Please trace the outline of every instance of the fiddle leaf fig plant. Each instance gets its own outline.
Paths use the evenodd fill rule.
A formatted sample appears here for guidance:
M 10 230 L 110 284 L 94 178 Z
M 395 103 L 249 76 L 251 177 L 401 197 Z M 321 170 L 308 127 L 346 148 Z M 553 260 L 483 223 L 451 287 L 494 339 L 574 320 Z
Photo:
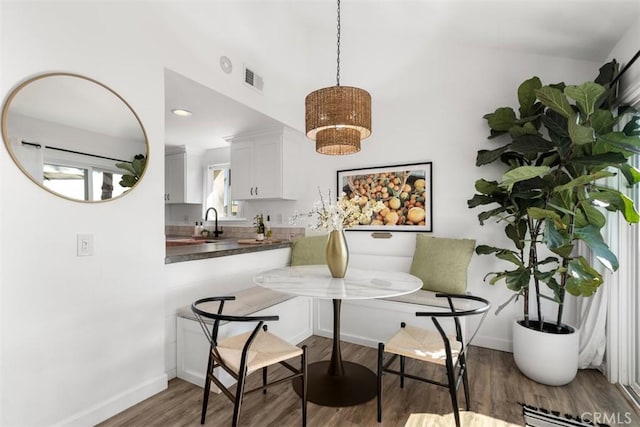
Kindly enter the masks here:
M 489 272 L 485 278 L 491 285 L 503 281 L 515 294 L 513 298 L 523 297 L 523 326 L 553 332 L 562 332 L 563 311 L 566 294 L 589 297 L 594 294 L 603 281 L 602 275 L 584 256 L 577 254 L 577 245 L 580 241 L 590 250 L 595 260 L 611 271 L 618 270 L 618 260 L 602 237 L 601 231 L 608 221 L 604 211 L 620 213 L 628 223 L 637 223 L 640 218 L 632 200 L 622 192 L 607 184 L 607 179 L 621 172 L 630 187 L 640 182 L 640 171 L 629 164 L 629 157 L 640 152 L 640 117 L 629 108 L 618 107 L 615 116 L 612 110 L 615 100 L 618 65 L 614 60 L 602 66 L 596 79 L 579 85 L 552 84 L 544 86 L 538 76 L 526 80 L 517 89 L 519 108 L 502 107 L 484 116 L 490 129 L 489 138 L 502 143 L 498 148 L 478 150 L 476 166 L 481 167 L 500 161 L 505 169 L 500 181 L 480 179 L 475 182 L 476 194 L 467 202 L 469 208 L 484 207 L 488 209 L 478 214 L 480 225 L 492 220 L 502 225 L 506 236 L 514 245 L 508 249 L 479 244 L 475 252 L 480 255 L 492 255 L 507 262 L 510 267 L 502 271 Z M 543 299 L 558 304 L 555 322 L 544 322 L 540 306 Z M 530 319 L 530 293 L 533 297 L 537 319 Z M 631 113 L 631 118 L 622 128 L 621 119 Z
M 117 163 L 116 167 L 125 171 L 122 176 L 119 185 L 123 187 L 133 187 L 137 182 L 142 175 L 146 166 L 146 159 L 145 155 L 141 154 L 137 154 L 131 162 L 127 162 Z

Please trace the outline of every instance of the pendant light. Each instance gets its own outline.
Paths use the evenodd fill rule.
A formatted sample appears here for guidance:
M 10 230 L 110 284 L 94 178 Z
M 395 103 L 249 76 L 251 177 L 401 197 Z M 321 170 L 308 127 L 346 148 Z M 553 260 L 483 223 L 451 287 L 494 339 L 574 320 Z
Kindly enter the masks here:
M 334 155 L 340 155 L 356 153 L 360 151 L 360 141 L 370 136 L 371 132 L 371 95 L 366 91 L 359 88 L 340 85 L 340 0 L 337 0 L 337 63 L 336 86 L 328 87 L 311 92 L 305 99 L 306 110 L 305 115 L 307 137 L 316 141 L 316 151 L 321 154 Z

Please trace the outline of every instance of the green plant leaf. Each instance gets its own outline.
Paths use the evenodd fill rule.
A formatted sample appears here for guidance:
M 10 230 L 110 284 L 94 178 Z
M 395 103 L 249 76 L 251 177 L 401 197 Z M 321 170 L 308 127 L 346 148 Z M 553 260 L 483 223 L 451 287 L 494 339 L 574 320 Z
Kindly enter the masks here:
M 130 175 L 122 175 L 122 177 L 120 181 L 119 180 L 119 185 L 123 187 L 133 187 L 137 181 L 137 180 L 134 176 Z
M 559 138 L 568 138 L 569 136 L 567 128 L 567 123 L 568 119 L 560 114 L 559 114 L 554 111 L 549 109 L 541 117 L 542 122 L 546 127 L 552 137 L 555 136 Z
M 626 162 L 626 158 L 623 153 L 615 152 L 607 152 L 607 153 L 591 155 L 590 156 L 576 157 L 570 160 L 572 163 L 576 164 L 592 166 L 599 166 L 603 167 L 610 166 L 615 166 Z
M 472 199 L 467 200 L 468 209 L 469 208 L 474 208 L 481 205 L 485 205 L 495 203 L 500 203 L 500 199 L 490 196 L 475 194 L 472 198 Z
M 502 178 L 502 182 L 498 185 L 503 188 L 507 188 L 510 192 L 511 191 L 515 183 L 536 177 L 541 177 L 548 173 L 550 168 L 546 166 L 522 166 L 511 170 L 504 174 Z
M 526 235 L 528 228 L 527 222 L 522 219 L 514 223 L 509 223 L 505 228 L 505 234 L 513 241 L 515 246 L 519 249 L 523 249 L 525 245 L 525 241 Z
M 476 162 L 476 166 L 481 166 L 486 164 L 491 163 L 500 158 L 501 154 L 508 150 L 511 145 L 511 143 L 493 150 L 479 150 L 477 155 Z
M 640 134 L 640 116 L 636 115 L 631 118 L 629 122 L 625 125 L 622 132 L 626 135 L 629 136 L 639 136 Z
M 132 162 L 132 166 L 135 172 L 134 176 L 135 175 L 138 177 L 142 175 L 144 171 L 146 164 L 146 158 L 142 155 L 136 155 L 133 161 Z
M 631 224 L 637 224 L 640 220 L 640 215 L 638 215 L 638 211 L 636 210 L 632 200 L 620 192 L 620 198 L 622 201 L 624 208 L 620 210 L 626 221 Z
M 574 233 L 575 238 L 582 240 L 591 250 L 596 259 L 604 266 L 611 271 L 616 271 L 619 266 L 617 258 L 604 241 L 597 227 L 589 225 L 585 227 L 575 228 Z
M 507 211 L 508 207 L 502 206 L 489 211 L 487 211 L 481 212 L 478 216 L 479 221 L 481 225 L 484 225 L 484 221 L 494 216 L 497 216 L 502 213 L 506 211 Z
M 595 110 L 595 106 L 596 102 L 605 91 L 605 87 L 593 82 L 586 82 L 578 86 L 567 86 L 564 90 L 565 95 L 575 100 L 582 110 L 587 116 L 591 116 Z
M 621 132 L 614 132 L 607 134 L 598 136 L 597 140 L 608 144 L 614 147 L 627 151 L 638 154 L 640 154 L 640 138 L 636 136 L 628 136 Z
M 554 221 L 548 219 L 545 220 L 544 235 L 545 242 L 548 248 L 553 252 L 564 258 L 569 257 L 573 249 L 570 236 L 563 230 L 556 228 Z
M 511 150 L 525 154 L 526 153 L 538 153 L 550 151 L 554 148 L 554 144 L 552 142 L 545 139 L 537 135 L 530 135 L 526 134 L 516 138 L 512 144 L 509 145 Z
M 613 117 L 612 113 L 608 110 L 598 109 L 592 114 L 591 119 L 591 125 L 594 130 L 596 134 L 605 134 L 613 132 L 613 127 L 616 123 L 617 119 Z
M 599 73 L 594 80 L 594 82 L 603 86 L 608 85 L 613 81 L 617 74 L 618 68 L 618 63 L 614 58 L 613 60 L 603 65 L 599 69 Z
M 535 271 L 534 269 L 534 277 L 539 280 L 545 283 L 549 283 L 554 276 L 558 272 L 554 269 L 549 271 L 541 271 L 536 269 Z M 554 261 L 558 262 L 557 258 L 553 258 Z
M 567 269 L 567 273 L 566 290 L 571 294 L 577 296 L 583 296 L 588 297 L 594 294 L 598 287 L 603 283 L 603 279 L 599 272 L 590 265 L 584 257 L 578 257 L 569 261 Z
M 136 173 L 135 169 L 134 169 L 132 164 L 127 162 L 122 162 L 124 163 L 116 163 L 116 167 L 120 169 L 122 169 L 130 173 L 131 175 L 135 175 Z
M 639 170 L 626 163 L 623 164 L 615 165 L 623 174 L 625 177 L 629 186 L 632 186 L 640 182 L 640 170 Z
M 635 208 L 634 201 L 619 191 L 609 189 L 590 193 L 590 200 L 602 206 L 608 208 L 612 206 L 613 210 L 620 211 L 625 219 L 629 223 L 638 223 L 640 220 L 640 216 Z
M 496 112 L 485 115 L 485 117 L 488 121 L 488 124 L 491 129 L 497 131 L 507 131 L 515 124 L 516 120 L 516 115 L 512 108 L 508 107 L 504 107 L 494 110 Z
M 487 277 L 492 274 L 495 274 L 495 276 L 490 279 L 489 283 L 492 285 L 505 278 L 507 274 L 507 272 L 502 272 L 500 273 L 489 273 L 487 276 Z
M 534 104 L 536 100 L 536 90 L 541 88 L 542 84 L 540 80 L 536 75 L 530 79 L 524 81 L 518 88 L 518 98 L 520 105 L 519 111 L 521 117 L 525 117 L 533 115 L 535 111 L 534 108 Z
M 619 66 L 615 59 L 600 67 L 598 76 L 594 80 L 594 82 L 603 86 L 608 90 L 604 93 L 600 98 L 595 105 L 605 109 L 611 109 L 615 101 L 617 88 L 617 84 L 610 85 L 618 74 Z
M 577 115 L 574 114 L 568 121 L 568 127 L 569 135 L 571 140 L 574 144 L 581 145 L 589 143 L 595 141 L 595 137 L 593 129 L 589 127 L 583 126 L 577 123 Z
M 498 258 L 512 263 L 519 267 L 524 268 L 524 265 L 520 259 L 515 252 L 511 251 L 504 250 L 497 253 L 496 252 L 496 257 Z
M 537 98 L 547 107 L 567 118 L 570 118 L 574 112 L 566 96 L 558 89 L 550 86 L 545 86 L 536 91 Z
M 516 270 L 505 273 L 505 281 L 507 288 L 513 291 L 518 292 L 525 288 L 529 286 L 531 275 L 531 271 L 526 268 L 519 268 Z
M 496 252 L 503 251 L 504 249 L 486 245 L 478 245 L 475 249 L 476 254 L 481 255 L 485 255 L 492 254 Z
M 606 224 L 606 218 L 602 212 L 595 207 L 588 204 L 582 204 L 580 208 L 584 214 L 587 222 L 592 225 L 600 229 Z
M 497 181 L 487 181 L 484 179 L 480 179 L 475 182 L 475 188 L 478 192 L 483 194 L 490 195 L 494 194 L 500 191 Z
M 583 175 L 578 177 L 563 185 L 560 185 L 554 188 L 554 192 L 561 192 L 567 190 L 571 190 L 575 187 L 585 185 L 606 177 L 615 176 L 615 173 L 607 171 L 599 171 L 592 174 Z
M 527 210 L 527 214 L 528 214 L 530 218 L 538 220 L 543 219 L 549 219 L 557 221 L 560 221 L 560 216 L 556 212 L 546 209 L 539 208 L 535 207 L 532 207 Z

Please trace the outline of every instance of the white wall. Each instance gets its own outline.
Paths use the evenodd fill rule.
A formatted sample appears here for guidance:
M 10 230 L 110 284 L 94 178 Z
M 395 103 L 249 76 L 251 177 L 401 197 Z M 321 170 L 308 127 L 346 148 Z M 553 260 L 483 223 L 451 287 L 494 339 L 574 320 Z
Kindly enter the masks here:
M 129 102 L 146 128 L 150 145 L 149 167 L 141 184 L 130 195 L 108 203 L 82 204 L 59 199 L 35 186 L 14 167 L 5 149 L 0 150 L 0 340 L 0 367 L 1 425 L 93 424 L 165 386 L 165 345 L 171 338 L 169 320 L 176 307 L 207 288 L 208 278 L 225 279 L 241 267 L 225 258 L 164 266 L 163 75 L 165 66 L 300 130 L 304 127 L 303 97 L 314 88 L 333 84 L 335 46 L 324 42 L 334 38 L 335 28 L 327 28 L 327 34 L 309 33 L 291 21 L 286 2 L 149 3 L 145 2 L 2 2 L 0 19 L 2 44 L 0 90 L 5 96 L 18 82 L 37 73 L 60 70 L 84 74 L 110 86 Z M 336 170 L 432 160 L 434 176 L 434 236 L 470 237 L 487 244 L 503 244 L 500 226 L 478 226 L 475 212 L 465 208 L 475 180 L 491 172 L 474 168 L 476 150 L 492 146 L 482 115 L 501 105 L 515 105 L 517 84 L 534 73 L 548 83 L 564 79 L 577 83 L 592 78 L 601 64 L 454 45 L 427 46 L 391 33 L 381 45 L 368 45 L 368 34 L 350 34 L 343 48 L 343 83 L 367 88 L 373 96 L 373 134 L 359 154 L 337 158 L 316 155 L 310 141 L 299 158 L 308 192 L 297 202 L 254 204 L 251 209 L 281 212 L 285 218 L 297 210 L 307 210 L 317 198 L 316 188 L 334 188 Z M 484 273 L 496 267 L 490 258 L 474 258 L 470 270 L 470 290 L 500 303 L 510 294 L 501 286 L 492 288 L 482 283 Z M 250 64 L 266 78 L 262 96 L 240 84 L 238 67 L 228 76 L 218 66 L 219 55 L 228 55 L 234 63 Z M 480 338 L 485 345 L 507 348 L 510 338 L 508 319 L 516 314 L 515 306 L 498 317 L 490 316 Z M 75 257 L 76 233 L 94 233 L 96 244 L 94 257 Z M 380 245 L 370 245 L 367 233 L 349 233 L 349 242 L 354 251 L 385 251 Z M 212 281 L 209 292 L 224 291 L 230 282 Z M 258 32 L 256 23 L 266 20 L 278 31 Z M 394 238 L 413 245 L 413 234 L 397 233 Z M 188 25 L 191 19 L 207 22 L 207 26 Z M 278 256 L 257 262 L 283 262 Z M 281 70 L 296 70 L 295 79 Z
M 165 387 L 165 294 L 179 283 L 170 283 L 174 276 L 164 274 L 164 161 L 164 67 L 176 70 L 285 122 L 300 114 L 292 98 L 298 93 L 282 90 L 291 84 L 256 53 L 259 47 L 230 45 L 234 39 L 221 34 L 218 44 L 211 43 L 188 27 L 180 26 L 181 14 L 175 7 L 209 20 L 212 29 L 233 25 L 243 29 L 243 14 L 207 13 L 199 9 L 217 7 L 191 3 L 181 6 L 162 3 L 132 2 L 2 2 L 0 91 L 4 98 L 20 81 L 45 71 L 70 71 L 92 77 L 117 91 L 138 114 L 148 133 L 150 148 L 148 168 L 143 180 L 133 193 L 112 202 L 93 204 L 75 203 L 55 197 L 32 184 L 12 162 L 5 149 L 0 149 L 0 204 L 2 208 L 0 260 L 2 364 L 0 368 L 1 426 L 30 426 L 59 424 L 92 425 Z M 237 70 L 231 76 L 223 74 L 217 62 L 222 53 L 241 63 L 244 59 L 260 70 L 268 83 L 262 96 L 242 84 Z M 283 31 L 273 35 L 280 42 L 263 55 L 279 61 L 286 56 L 297 69 L 306 70 L 303 60 L 291 56 L 304 41 Z M 75 257 L 76 233 L 92 233 L 95 237 L 95 256 Z M 277 22 L 287 18 L 283 10 L 256 10 L 256 16 Z M 210 263 L 211 271 L 223 275 L 230 271 L 223 261 Z
M 621 68 L 625 66 L 633 57 L 640 47 L 638 40 L 640 40 L 640 17 L 634 24 L 630 26 L 623 36 L 612 50 L 608 56 L 609 59 L 616 59 L 621 64 Z M 638 59 L 621 78 L 620 89 L 620 94 L 629 93 L 633 90 L 635 94 L 640 90 L 640 59 Z

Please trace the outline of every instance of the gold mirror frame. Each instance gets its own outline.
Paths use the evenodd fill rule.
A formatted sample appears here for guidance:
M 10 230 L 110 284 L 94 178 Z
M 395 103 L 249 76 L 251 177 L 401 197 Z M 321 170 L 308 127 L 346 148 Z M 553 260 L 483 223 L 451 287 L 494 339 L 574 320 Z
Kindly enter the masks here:
M 53 72 L 38 75 L 28 79 L 21 83 L 10 93 L 3 106 L 1 120 L 2 137 L 6 148 L 14 162 L 27 177 L 41 188 L 50 193 L 65 199 L 78 202 L 97 203 L 115 200 L 127 194 L 140 183 L 146 171 L 146 166 L 133 186 L 129 187 L 120 194 L 106 199 L 98 200 L 87 200 L 69 196 L 56 191 L 46 186 L 25 167 L 14 150 L 10 138 L 8 119 L 12 103 L 25 87 L 49 78 L 67 77 L 80 79 L 85 82 L 92 83 L 105 90 L 115 97 L 114 102 L 121 101 L 123 106 L 118 107 L 123 112 L 128 110 L 139 127 L 140 135 L 134 139 L 144 143 L 145 153 L 138 153 L 146 156 L 146 162 L 148 166 L 149 154 L 149 143 L 146 131 L 139 117 L 126 100 L 116 92 L 107 86 L 91 78 L 78 74 L 63 72 Z M 57 148 L 52 149 L 104 159 L 116 162 L 129 162 L 133 160 L 133 156 L 129 159 L 121 159 L 116 156 L 111 157 Z M 134 121 L 128 124 L 130 132 L 135 128 Z M 47 148 L 47 145 L 36 141 L 34 145 Z M 54 127 L 60 123 L 52 121 Z M 104 92 L 105 98 L 110 98 L 108 94 Z M 115 137 L 106 135 L 106 137 L 115 139 Z M 42 117 L 35 120 L 43 121 Z M 110 120 L 107 116 L 105 123 Z M 94 168 L 90 164 L 88 168 Z M 113 183 L 114 187 L 119 184 Z M 65 122 L 64 126 L 69 126 Z M 85 189 L 85 194 L 89 190 Z

